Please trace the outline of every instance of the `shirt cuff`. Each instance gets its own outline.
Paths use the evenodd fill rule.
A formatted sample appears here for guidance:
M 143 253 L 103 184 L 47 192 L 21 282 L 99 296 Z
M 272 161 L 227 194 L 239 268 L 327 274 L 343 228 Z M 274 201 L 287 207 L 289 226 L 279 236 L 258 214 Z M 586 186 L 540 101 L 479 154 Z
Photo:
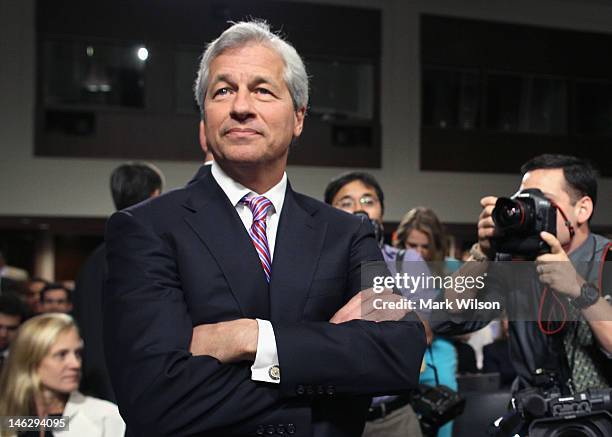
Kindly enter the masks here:
M 251 380 L 280 384 L 280 372 L 276 342 L 273 328 L 271 322 L 266 320 L 256 319 L 258 325 L 259 333 L 258 331 L 257 349 L 255 360 L 251 368 Z

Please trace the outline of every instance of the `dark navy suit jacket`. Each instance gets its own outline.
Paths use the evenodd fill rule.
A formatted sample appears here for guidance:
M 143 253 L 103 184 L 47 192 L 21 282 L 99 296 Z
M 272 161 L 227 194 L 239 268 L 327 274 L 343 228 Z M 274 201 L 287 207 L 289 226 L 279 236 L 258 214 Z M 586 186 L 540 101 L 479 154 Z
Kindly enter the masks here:
M 121 413 L 128 426 L 128 435 L 203 436 L 254 436 L 266 433 L 324 437 L 360 436 L 371 395 L 401 393 L 416 385 L 425 345 L 424 328 L 414 315 L 407 321 L 378 323 L 358 320 L 336 325 L 327 322 L 362 286 L 360 263 L 382 259 L 370 223 L 295 192 L 288 186 L 277 232 L 270 285 L 266 281 L 257 253 L 234 207 L 208 171 L 194 183 L 111 216 L 106 233 L 108 276 L 105 291 L 104 329 L 107 360 Z M 192 356 L 189 351 L 193 326 L 241 318 L 270 319 L 274 329 L 281 372 L 280 385 L 251 381 L 250 362 L 223 364 L 209 356 Z

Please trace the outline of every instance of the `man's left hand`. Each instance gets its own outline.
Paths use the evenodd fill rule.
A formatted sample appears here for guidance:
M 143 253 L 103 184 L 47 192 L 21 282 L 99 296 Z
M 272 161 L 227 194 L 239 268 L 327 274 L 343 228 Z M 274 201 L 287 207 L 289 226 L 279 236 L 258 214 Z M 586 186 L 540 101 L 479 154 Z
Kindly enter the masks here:
M 405 308 L 393 309 L 376 309 L 375 299 L 380 299 L 379 305 L 383 302 L 387 304 L 399 304 L 406 299 L 403 296 L 395 294 L 390 289 L 386 289 L 381 293 L 376 293 L 370 288 L 362 291 L 355 295 L 351 300 L 335 313 L 330 322 L 334 324 L 344 323 L 351 320 L 388 321 L 394 321 L 401 320 L 410 310 Z M 427 340 L 427 344 L 431 344 L 433 340 L 433 333 L 428 321 L 422 319 L 416 314 L 423 325 Z
M 375 293 L 371 287 L 358 293 L 340 309 L 339 309 L 329 321 L 334 324 L 343 323 L 352 320 L 366 320 L 379 322 L 382 321 L 395 321 L 400 320 L 410 311 L 399 304 L 405 299 L 400 295 L 394 294 L 391 289 L 386 289 L 381 293 Z
M 222 363 L 229 363 L 247 360 L 254 361 L 257 352 L 258 330 L 258 325 L 256 320 L 252 319 L 237 319 L 237 320 L 208 324 L 204 324 L 194 327 L 193 334 L 190 346 L 190 352 L 194 355 L 206 355 L 214 357 Z
M 558 239 L 553 235 L 547 232 L 541 232 L 540 237 L 551 247 L 551 252 L 540 256 L 536 258 L 537 270 L 540 282 L 561 293 L 573 298 L 579 297 L 581 286 L 585 282 L 583 278 L 579 276 L 569 258 L 563 249 Z

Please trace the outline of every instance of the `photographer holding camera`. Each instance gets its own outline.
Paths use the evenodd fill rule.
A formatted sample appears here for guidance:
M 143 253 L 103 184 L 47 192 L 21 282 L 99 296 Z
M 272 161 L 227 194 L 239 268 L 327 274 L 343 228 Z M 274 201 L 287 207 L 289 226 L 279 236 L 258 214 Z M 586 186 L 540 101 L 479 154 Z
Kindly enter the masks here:
M 512 388 L 518 390 L 535 385 L 534 376 L 540 369 L 553 370 L 559 377 L 562 391 L 568 394 L 592 388 L 603 388 L 612 386 L 612 306 L 609 299 L 612 292 L 609 284 L 602 284 L 603 265 L 610 247 L 610 240 L 590 232 L 589 222 L 597 200 L 597 185 L 595 170 L 584 160 L 570 156 L 545 154 L 532 159 L 521 167 L 523 176 L 519 193 L 512 198 L 516 202 L 514 207 L 507 206 L 510 199 L 499 200 L 491 196 L 481 199 L 482 210 L 478 224 L 478 243 L 471 250 L 471 260 L 457 273 L 475 277 L 488 271 L 490 280 L 482 291 L 474 289 L 460 294 L 451 289 L 445 290 L 444 297 L 449 302 L 476 296 L 480 298 L 503 298 L 508 308 L 528 308 L 532 311 L 548 297 L 553 297 L 565 310 L 561 323 L 553 330 L 545 328 L 541 320 L 510 320 L 510 356 L 519 377 Z M 435 331 L 442 334 L 456 334 L 474 331 L 486 325 L 499 311 L 480 311 L 470 314 L 456 308 L 446 311 L 450 317 L 434 326 Z M 515 275 L 504 280 L 515 283 L 501 285 L 491 277 L 491 272 L 504 267 L 491 261 L 509 259 L 508 255 L 535 259 L 535 275 Z M 517 231 L 513 243 L 507 237 L 513 226 L 505 227 L 517 216 L 517 229 L 529 219 L 530 213 L 536 235 L 528 236 Z M 500 247 L 506 249 L 506 257 L 500 256 Z M 546 228 L 547 216 L 552 218 L 550 226 Z M 537 232 L 548 228 L 550 232 Z

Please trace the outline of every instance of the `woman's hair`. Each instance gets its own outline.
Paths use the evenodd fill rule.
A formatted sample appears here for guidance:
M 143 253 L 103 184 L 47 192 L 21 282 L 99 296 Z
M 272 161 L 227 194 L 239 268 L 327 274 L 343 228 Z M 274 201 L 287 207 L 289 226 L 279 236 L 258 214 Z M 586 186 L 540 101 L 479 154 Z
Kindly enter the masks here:
M 42 391 L 42 386 L 38 373 L 39 366 L 44 358 L 58 339 L 60 335 L 74 329 L 78 329 L 72 317 L 66 314 L 50 313 L 33 317 L 20 326 L 16 336 L 11 343 L 8 357 L 4 364 L 0 378 L 0 416 L 26 416 L 37 415 L 34 400 Z M 3 431 L 2 436 L 7 435 Z
M 402 219 L 397 229 L 395 238 L 393 242 L 394 246 L 404 248 L 406 245 L 406 241 L 412 230 L 416 230 L 424 233 L 428 236 L 430 248 L 430 259 L 425 261 L 440 262 L 444 261 L 448 248 L 448 239 L 444 227 L 439 220 L 433 210 L 425 207 L 416 207 L 407 212 Z

